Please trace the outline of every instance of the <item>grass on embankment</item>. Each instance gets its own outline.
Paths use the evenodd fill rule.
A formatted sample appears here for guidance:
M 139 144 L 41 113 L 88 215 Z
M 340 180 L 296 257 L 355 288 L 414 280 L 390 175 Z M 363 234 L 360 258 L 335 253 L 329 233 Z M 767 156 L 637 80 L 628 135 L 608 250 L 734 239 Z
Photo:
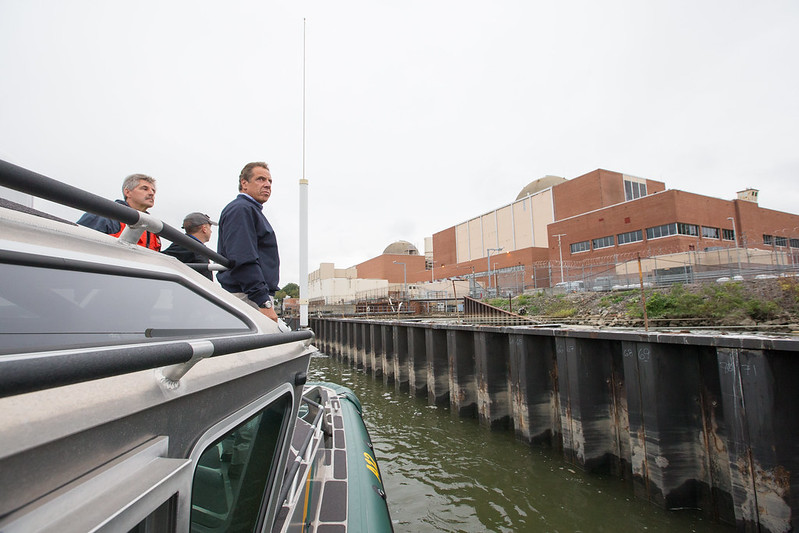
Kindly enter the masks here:
M 799 282 L 793 278 L 752 282 L 709 283 L 686 286 L 678 283 L 667 288 L 649 289 L 645 290 L 647 315 L 651 319 L 702 319 L 717 323 L 733 324 L 756 323 L 779 320 L 784 321 L 795 321 L 799 315 Z M 628 290 L 614 293 L 579 293 L 548 295 L 541 293 L 520 295 L 512 300 L 497 298 L 486 300 L 490 305 L 512 311 L 519 314 L 555 318 L 568 318 L 572 320 L 605 314 L 633 320 L 643 318 L 640 290 Z

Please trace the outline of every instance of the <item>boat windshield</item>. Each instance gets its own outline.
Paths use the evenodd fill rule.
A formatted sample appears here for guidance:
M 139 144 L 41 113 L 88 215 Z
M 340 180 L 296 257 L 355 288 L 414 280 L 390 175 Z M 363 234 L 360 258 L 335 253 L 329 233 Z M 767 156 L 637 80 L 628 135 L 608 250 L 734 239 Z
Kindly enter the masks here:
M 4 263 L 0 267 L 0 354 L 5 354 L 143 342 L 147 341 L 248 333 L 254 328 L 243 319 L 174 279 L 139 277 L 125 273 L 105 273 Z

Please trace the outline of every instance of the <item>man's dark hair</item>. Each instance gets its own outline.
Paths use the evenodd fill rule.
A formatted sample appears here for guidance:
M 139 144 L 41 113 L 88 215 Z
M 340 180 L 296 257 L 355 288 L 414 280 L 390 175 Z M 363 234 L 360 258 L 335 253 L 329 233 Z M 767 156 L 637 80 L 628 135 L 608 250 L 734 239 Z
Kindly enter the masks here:
M 242 191 L 241 182 L 243 180 L 249 182 L 252 177 L 253 171 L 256 167 L 265 168 L 268 172 L 269 168 L 265 162 L 251 162 L 244 166 L 240 174 L 238 184 L 239 182 L 239 191 Z
M 187 235 L 192 235 L 197 232 L 201 229 L 203 225 L 201 224 L 199 225 L 194 225 L 184 226 L 184 230 Z

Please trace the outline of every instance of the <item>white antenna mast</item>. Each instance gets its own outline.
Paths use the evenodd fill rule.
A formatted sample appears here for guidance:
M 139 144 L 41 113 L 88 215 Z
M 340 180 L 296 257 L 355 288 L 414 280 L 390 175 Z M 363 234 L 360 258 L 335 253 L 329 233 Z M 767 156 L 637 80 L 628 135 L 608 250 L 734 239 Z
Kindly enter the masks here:
M 299 182 L 300 198 L 300 258 L 299 262 L 300 310 L 300 321 L 299 325 L 300 329 L 308 327 L 308 181 L 305 175 L 306 151 L 306 21 L 304 17 L 303 22 L 303 70 L 302 141 L 302 176 Z

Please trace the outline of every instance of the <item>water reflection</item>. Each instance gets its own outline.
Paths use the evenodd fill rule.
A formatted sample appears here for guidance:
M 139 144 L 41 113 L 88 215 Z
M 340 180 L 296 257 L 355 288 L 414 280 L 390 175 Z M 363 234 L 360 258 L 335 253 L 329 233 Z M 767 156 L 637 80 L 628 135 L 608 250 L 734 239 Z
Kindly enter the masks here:
M 563 461 L 558 453 L 519 442 L 511 432 L 491 432 L 472 419 L 460 419 L 447 408 L 427 406 L 426 400 L 416 398 L 364 373 L 326 356 L 312 358 L 310 380 L 338 382 L 353 389 L 363 404 L 365 421 L 374 443 L 396 532 L 444 531 L 449 532 L 495 531 L 500 532 L 617 532 L 621 531 L 674 532 L 732 532 L 734 527 L 712 523 L 694 511 L 667 512 L 634 498 L 630 487 L 618 479 L 585 474 Z

